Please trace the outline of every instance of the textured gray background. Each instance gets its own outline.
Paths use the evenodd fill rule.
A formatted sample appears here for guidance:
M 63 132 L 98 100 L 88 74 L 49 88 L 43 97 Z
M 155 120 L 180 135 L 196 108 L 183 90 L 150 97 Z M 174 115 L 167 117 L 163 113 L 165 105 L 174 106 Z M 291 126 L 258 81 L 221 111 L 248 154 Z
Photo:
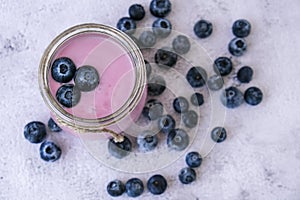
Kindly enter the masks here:
M 277 0 L 227 1 L 216 0 L 210 1 L 187 1 L 173 0 L 173 12 L 168 16 L 177 31 L 185 33 L 205 47 L 212 58 L 222 55 L 227 55 L 227 43 L 232 37 L 230 29 L 233 21 L 238 18 L 247 18 L 252 22 L 253 28 L 252 34 L 248 37 L 249 51 L 244 57 L 232 59 L 238 68 L 243 63 L 252 66 L 255 70 L 255 79 L 250 85 L 259 85 L 263 90 L 266 98 L 259 107 L 242 106 L 238 109 L 228 111 L 225 124 L 229 133 L 227 141 L 216 146 L 197 171 L 199 175 L 197 181 L 187 186 L 178 183 L 177 173 L 184 165 L 183 157 L 165 169 L 155 172 L 164 174 L 170 183 L 166 193 L 156 198 L 147 191 L 138 199 L 155 199 L 212 200 L 216 199 L 245 200 L 262 200 L 266 199 L 287 200 L 300 200 L 300 139 L 299 106 L 300 98 L 299 41 L 300 2 L 295 0 L 281 1 Z M 113 0 L 64 1 L 59 0 L 47 1 L 28 0 L 24 1 L 8 1 L 0 0 L 0 111 L 1 115 L 0 126 L 1 133 L 0 142 L 0 200 L 21 199 L 27 200 L 38 199 L 110 199 L 105 190 L 106 185 L 111 179 L 119 178 L 124 181 L 135 176 L 141 178 L 144 182 L 154 173 L 135 175 L 119 172 L 104 166 L 91 156 L 81 143 L 79 139 L 66 133 L 53 134 L 49 136 L 63 147 L 63 157 L 57 163 L 45 163 L 39 159 L 38 151 L 39 145 L 29 144 L 23 137 L 23 126 L 31 120 L 47 121 L 49 117 L 48 111 L 39 93 L 37 77 L 38 66 L 43 51 L 53 38 L 63 30 L 73 25 L 86 22 L 102 23 L 114 26 L 120 17 L 127 15 L 127 8 L 133 3 L 139 2 L 148 9 L 149 0 L 129 0 L 125 1 Z M 214 23 L 214 31 L 211 37 L 205 40 L 197 40 L 192 31 L 193 24 L 200 18 L 208 19 Z M 153 18 L 148 11 L 146 18 L 139 26 L 151 25 Z M 119 199 L 128 199 L 126 194 Z M 245 89 L 247 85 L 240 88 Z

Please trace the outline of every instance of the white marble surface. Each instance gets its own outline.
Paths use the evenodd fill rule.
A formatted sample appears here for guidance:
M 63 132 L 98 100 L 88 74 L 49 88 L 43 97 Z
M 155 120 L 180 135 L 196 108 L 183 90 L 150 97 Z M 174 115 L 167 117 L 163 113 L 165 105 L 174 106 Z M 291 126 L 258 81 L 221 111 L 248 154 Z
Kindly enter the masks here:
M 172 21 L 175 30 L 185 33 L 205 47 L 212 58 L 222 55 L 228 55 L 226 45 L 232 37 L 230 29 L 232 22 L 238 18 L 245 18 L 250 20 L 253 26 L 252 34 L 247 39 L 250 49 L 244 57 L 232 59 L 238 68 L 243 62 L 253 67 L 255 71 L 254 80 L 247 86 L 256 85 L 263 89 L 265 96 L 263 103 L 255 108 L 245 105 L 235 110 L 229 110 L 226 116 L 225 125 L 229 133 L 228 138 L 224 143 L 217 145 L 205 159 L 201 168 L 196 171 L 199 175 L 197 181 L 190 185 L 181 185 L 177 179 L 177 173 L 184 165 L 183 157 L 165 169 L 155 172 L 165 174 L 169 183 L 169 189 L 161 196 L 155 197 L 147 191 L 138 199 L 159 199 L 208 200 L 220 199 L 225 200 L 300 200 L 300 122 L 299 118 L 300 88 L 299 70 L 300 25 L 300 2 L 296 0 L 279 1 L 273 0 L 231 1 L 227 0 L 199 1 L 193 0 L 187 1 L 173 0 L 173 11 L 168 18 Z M 135 175 L 119 172 L 106 167 L 92 157 L 77 138 L 65 133 L 53 134 L 49 137 L 61 144 L 63 151 L 62 159 L 55 163 L 45 163 L 39 159 L 38 151 L 39 145 L 31 145 L 23 138 L 23 128 L 26 123 L 33 120 L 48 121 L 49 114 L 39 92 L 37 77 L 38 66 L 42 53 L 51 40 L 63 30 L 73 25 L 86 22 L 102 23 L 114 26 L 120 17 L 127 15 L 127 8 L 133 3 L 139 2 L 147 8 L 147 17 L 141 25 L 151 25 L 153 19 L 148 10 L 149 0 L 129 0 L 125 1 L 113 0 L 68 1 L 64 0 L 40 1 L 35 0 L 17 1 L 8 1 L 0 0 L 0 111 L 1 115 L 0 126 L 1 131 L 0 144 L 0 200 L 21 199 L 25 200 L 40 199 L 62 199 L 66 200 L 83 199 L 110 199 L 105 190 L 107 182 L 118 177 L 124 181 L 134 176 L 139 177 L 145 182 L 152 173 Z M 200 18 L 208 19 L 214 23 L 214 31 L 211 37 L 205 40 L 197 40 L 192 31 L 193 24 Z M 126 195 L 118 199 L 129 199 Z M 245 89 L 247 85 L 240 88 Z

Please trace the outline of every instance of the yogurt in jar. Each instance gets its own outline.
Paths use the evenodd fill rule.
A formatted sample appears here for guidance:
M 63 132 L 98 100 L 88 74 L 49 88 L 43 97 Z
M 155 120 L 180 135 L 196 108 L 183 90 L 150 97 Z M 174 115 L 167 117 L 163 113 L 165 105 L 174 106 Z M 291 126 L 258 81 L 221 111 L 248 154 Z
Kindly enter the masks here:
M 70 28 L 55 38 L 46 50 L 41 61 L 39 75 L 39 81 L 42 95 L 46 103 L 50 109 L 54 119 L 65 129 L 72 132 L 89 133 L 103 133 L 103 130 L 108 130 L 109 134 L 114 133 L 114 136 L 127 128 L 131 123 L 137 119 L 141 112 L 145 102 L 146 96 L 146 75 L 143 57 L 137 46 L 134 43 L 127 35 L 111 27 L 97 24 L 84 24 Z M 68 57 L 73 61 L 77 68 L 86 65 L 93 66 L 98 72 L 100 79 L 100 83 L 93 91 L 87 92 L 81 92 L 81 97 L 79 103 L 73 107 L 69 108 L 63 107 L 56 99 L 56 93 L 62 83 L 56 82 L 52 77 L 50 72 L 53 61 L 61 57 Z M 73 80 L 68 83 L 75 83 Z

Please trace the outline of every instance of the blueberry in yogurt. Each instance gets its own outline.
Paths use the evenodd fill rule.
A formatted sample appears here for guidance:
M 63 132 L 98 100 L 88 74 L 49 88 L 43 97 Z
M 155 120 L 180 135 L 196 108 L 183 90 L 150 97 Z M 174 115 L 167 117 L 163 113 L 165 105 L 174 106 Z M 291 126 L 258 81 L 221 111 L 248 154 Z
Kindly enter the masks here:
M 60 57 L 62 58 L 57 58 L 53 63 L 51 67 L 51 72 L 52 78 L 56 81 L 60 83 L 66 83 L 72 80 L 74 76 L 76 71 L 76 67 L 74 63 L 70 58 L 66 57 Z

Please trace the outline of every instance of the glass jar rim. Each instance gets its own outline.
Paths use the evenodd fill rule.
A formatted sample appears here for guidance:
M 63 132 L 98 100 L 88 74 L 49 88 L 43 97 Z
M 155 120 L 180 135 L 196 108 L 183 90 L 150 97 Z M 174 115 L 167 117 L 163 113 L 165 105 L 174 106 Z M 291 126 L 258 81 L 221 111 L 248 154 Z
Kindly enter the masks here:
M 59 123 L 70 128 L 82 130 L 89 132 L 96 132 L 106 127 L 116 123 L 126 117 L 131 112 L 132 112 L 140 101 L 144 92 L 146 83 L 146 69 L 142 53 L 141 52 L 133 40 L 126 34 L 110 26 L 92 23 L 87 23 L 74 26 L 60 33 L 48 46 L 44 52 L 40 62 L 38 76 L 40 91 L 43 98 L 46 104 Z M 135 69 L 135 84 L 129 99 L 115 112 L 107 116 L 101 118 L 93 119 L 81 118 L 73 115 L 64 110 L 54 98 L 50 91 L 48 78 L 49 70 L 53 57 L 59 48 L 68 40 L 83 33 L 93 33 L 104 34 L 116 40 L 129 54 Z

